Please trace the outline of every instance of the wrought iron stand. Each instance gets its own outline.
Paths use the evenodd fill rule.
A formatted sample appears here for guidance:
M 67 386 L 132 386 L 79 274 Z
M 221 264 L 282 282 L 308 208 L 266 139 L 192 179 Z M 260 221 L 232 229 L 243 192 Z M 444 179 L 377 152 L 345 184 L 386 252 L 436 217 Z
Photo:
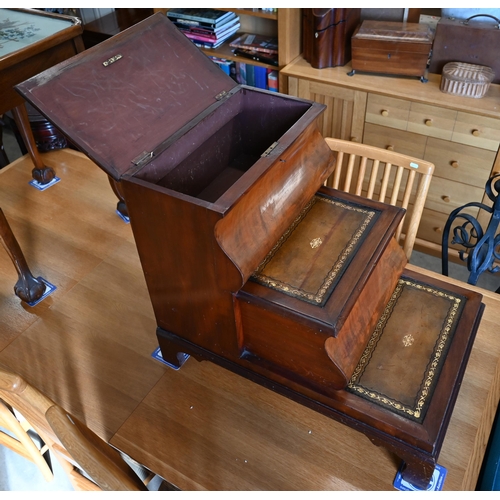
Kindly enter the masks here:
M 492 207 L 476 202 L 467 203 L 451 212 L 444 229 L 442 241 L 442 274 L 448 277 L 448 243 L 451 226 L 456 219 L 464 219 L 463 225 L 454 226 L 452 243 L 463 246 L 466 250 L 459 250 L 459 256 L 462 261 L 466 262 L 469 273 L 468 283 L 475 286 L 480 275 L 486 271 L 493 273 L 499 272 L 500 267 L 495 264 L 495 259 L 500 260 L 500 234 L 496 235 L 500 220 L 500 173 L 489 179 L 485 186 L 485 192 L 493 203 Z M 492 214 L 485 232 L 477 219 L 463 211 L 470 207 L 476 207 Z M 500 286 L 495 292 L 500 294 Z

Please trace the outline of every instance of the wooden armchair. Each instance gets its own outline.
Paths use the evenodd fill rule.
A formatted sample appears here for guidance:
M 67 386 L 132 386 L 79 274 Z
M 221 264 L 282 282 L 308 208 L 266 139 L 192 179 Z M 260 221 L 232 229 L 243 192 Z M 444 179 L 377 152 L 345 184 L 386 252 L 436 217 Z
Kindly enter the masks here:
M 59 461 L 76 490 L 97 491 L 138 491 L 147 490 L 146 484 L 155 474 L 149 474 L 145 481 L 141 479 L 124 460 L 118 451 L 110 446 L 76 418 L 72 416 L 35 388 L 31 386 L 21 377 L 0 366 L 0 425 L 12 432 L 17 439 L 8 436 L 4 433 L 0 435 L 0 444 L 4 444 L 37 464 L 47 480 L 52 479 L 52 472 L 42 456 L 45 449 L 39 451 L 27 434 L 27 424 L 21 424 L 19 419 L 14 416 L 14 409 L 21 414 L 40 436 Z M 175 489 L 175 487 L 162 485 L 159 489 Z
M 334 172 L 327 182 L 330 187 L 354 194 L 405 208 L 407 212 L 396 232 L 396 238 L 403 248 L 409 261 L 415 241 L 417 232 L 434 169 L 434 165 L 430 162 L 410 157 L 402 154 L 372 146 L 333 138 L 326 138 L 327 143 L 333 151 L 337 152 L 337 165 Z

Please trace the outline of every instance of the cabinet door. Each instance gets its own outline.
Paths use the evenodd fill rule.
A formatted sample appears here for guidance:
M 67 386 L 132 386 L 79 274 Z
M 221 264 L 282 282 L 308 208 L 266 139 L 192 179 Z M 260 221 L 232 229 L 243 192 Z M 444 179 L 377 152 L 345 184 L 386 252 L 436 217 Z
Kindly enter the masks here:
M 288 77 L 288 94 L 298 97 L 315 101 L 328 106 L 320 120 L 320 129 L 324 137 L 332 137 L 360 142 L 362 141 L 367 94 L 364 92 L 293 77 Z

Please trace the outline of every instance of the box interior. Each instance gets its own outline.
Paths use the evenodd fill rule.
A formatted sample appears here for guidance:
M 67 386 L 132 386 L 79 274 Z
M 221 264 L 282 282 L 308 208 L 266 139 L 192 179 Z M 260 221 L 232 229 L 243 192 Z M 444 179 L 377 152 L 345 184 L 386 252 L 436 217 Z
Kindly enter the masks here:
M 223 101 L 194 127 L 184 134 L 155 159 L 138 172 L 135 177 L 202 200 L 213 203 L 219 198 L 251 167 L 272 144 L 280 139 L 299 119 L 311 107 L 310 103 L 292 99 L 286 96 L 256 91 L 242 87 L 229 98 Z

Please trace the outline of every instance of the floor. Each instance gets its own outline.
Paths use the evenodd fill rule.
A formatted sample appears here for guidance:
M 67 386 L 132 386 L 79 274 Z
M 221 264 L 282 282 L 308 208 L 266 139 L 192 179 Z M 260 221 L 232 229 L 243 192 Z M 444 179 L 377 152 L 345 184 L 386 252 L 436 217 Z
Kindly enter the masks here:
M 45 481 L 36 466 L 2 446 L 0 446 L 0 491 L 68 491 L 73 489 L 57 460 L 53 459 L 53 465 L 55 477 L 53 481 L 49 483 Z M 411 263 L 441 273 L 441 259 L 418 252 L 413 252 Z M 12 161 L 21 155 L 19 147 L 12 133 L 5 129 L 3 139 L 8 158 Z M 500 276 L 487 273 L 480 277 L 478 285 L 489 290 L 496 290 L 500 282 Z M 450 276 L 466 282 L 468 274 L 465 267 L 457 264 L 450 263 Z
M 0 446 L 0 491 L 71 491 L 73 488 L 61 466 L 55 457 L 51 457 L 54 476 L 53 482 L 46 482 L 37 466 L 4 446 Z M 10 161 L 13 161 L 22 155 L 17 143 L 12 133 L 8 130 L 4 130 L 3 139 L 5 150 Z
M 0 491 L 72 491 L 73 488 L 65 473 L 56 459 L 51 457 L 52 467 L 54 478 L 51 482 L 46 482 L 37 466 L 4 446 L 0 446 Z

